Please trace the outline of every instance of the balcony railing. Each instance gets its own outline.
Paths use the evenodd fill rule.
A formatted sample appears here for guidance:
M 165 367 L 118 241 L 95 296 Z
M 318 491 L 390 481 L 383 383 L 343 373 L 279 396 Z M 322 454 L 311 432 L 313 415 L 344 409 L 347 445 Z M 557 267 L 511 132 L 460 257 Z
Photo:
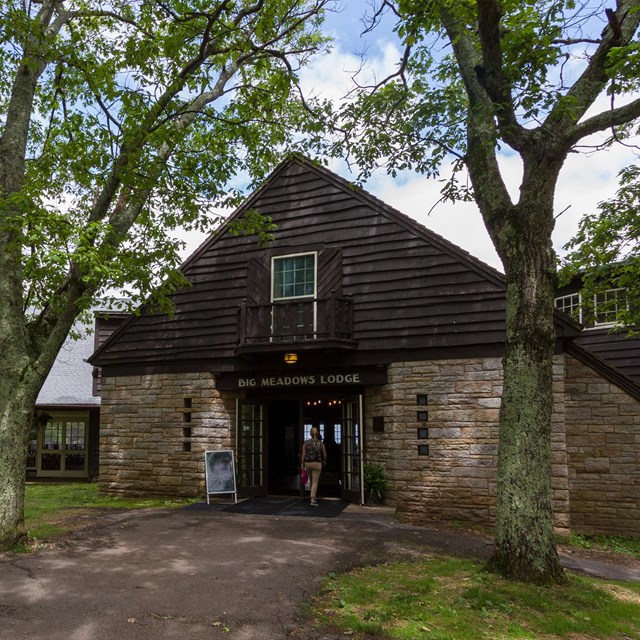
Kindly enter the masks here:
M 243 302 L 240 309 L 239 326 L 239 347 L 277 345 L 282 343 L 301 342 L 311 343 L 316 342 L 349 342 L 352 338 L 352 301 L 346 297 L 332 296 L 327 298 L 309 299 L 281 302 L 264 305 L 250 305 Z

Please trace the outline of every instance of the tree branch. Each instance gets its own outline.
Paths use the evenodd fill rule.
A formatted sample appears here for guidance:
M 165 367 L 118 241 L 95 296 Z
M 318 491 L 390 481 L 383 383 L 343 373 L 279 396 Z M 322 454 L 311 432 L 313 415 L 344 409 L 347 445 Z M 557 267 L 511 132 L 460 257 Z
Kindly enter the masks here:
M 124 139 L 104 185 L 98 194 L 87 218 L 87 224 L 107 219 L 109 226 L 103 236 L 87 239 L 83 245 L 76 248 L 62 285 L 55 295 L 65 300 L 62 314 L 56 305 L 47 305 L 33 329 L 32 340 L 33 345 L 49 340 L 52 328 L 65 325 L 66 310 L 71 304 L 77 310 L 89 296 L 94 295 L 99 284 L 93 273 L 86 272 L 80 259 L 81 252 L 89 248 L 100 256 L 106 265 L 118 259 L 118 250 L 148 203 L 157 182 L 164 171 L 181 138 L 182 132 L 190 126 L 204 107 L 225 95 L 229 81 L 240 69 L 261 56 L 276 56 L 272 46 L 277 42 L 287 41 L 288 35 L 298 28 L 311 16 L 316 14 L 328 0 L 316 0 L 313 6 L 291 16 L 267 42 L 253 41 L 256 34 L 256 20 L 251 16 L 258 16 L 265 0 L 258 0 L 252 4 L 236 11 L 230 26 L 220 20 L 221 15 L 234 5 L 228 0 L 216 4 L 216 11 L 209 15 L 198 37 L 199 45 L 197 52 L 183 64 L 174 79 L 141 117 L 135 132 Z M 235 50 L 235 57 L 220 70 L 212 88 L 188 101 L 180 100 L 177 107 L 173 104 L 187 85 L 189 80 L 214 57 L 223 51 L 227 54 Z M 156 148 L 148 148 L 150 134 L 170 119 L 172 123 L 171 134 Z M 135 189 L 126 177 L 129 171 L 144 172 L 142 186 Z M 239 36 L 239 42 L 227 46 L 227 39 L 235 37 L 236 32 Z M 144 167 L 140 165 L 143 158 L 149 158 Z M 286 59 L 283 51 L 279 59 Z M 149 153 L 143 156 L 145 147 Z
M 585 137 L 598 132 L 604 131 L 611 128 L 625 124 L 635 119 L 640 118 L 640 99 L 637 99 L 626 105 L 604 112 L 598 114 L 573 127 L 566 137 L 567 142 L 572 146 Z
M 478 22 L 478 31 L 483 57 L 483 66 L 476 66 L 476 74 L 479 81 L 486 90 L 495 107 L 496 116 L 501 135 L 508 144 L 517 151 L 522 151 L 527 145 L 529 141 L 529 134 L 517 121 L 513 99 L 508 81 L 504 78 L 500 28 L 501 10 L 499 0 L 477 0 Z
M 442 21 L 454 50 L 454 54 L 468 94 L 469 100 L 467 131 L 467 152 L 465 159 L 477 200 L 489 231 L 494 236 L 505 221 L 505 216 L 512 203 L 497 161 L 495 145 L 497 134 L 494 118 L 494 105 L 486 91 L 477 78 L 476 68 L 480 62 L 474 44 L 444 3 L 439 4 Z
M 577 124 L 605 88 L 609 78 L 606 72 L 607 56 L 614 47 L 624 46 L 630 43 L 640 24 L 640 10 L 638 10 L 638 0 L 618 0 L 616 12 L 606 9 L 608 24 L 604 30 L 600 43 L 586 68 L 567 93 L 566 100 L 559 100 L 540 128 L 570 145 L 577 140 L 578 131 L 589 129 Z
M 578 38 L 573 39 L 570 38 L 566 39 L 556 39 L 552 40 L 552 44 L 557 45 L 571 46 L 581 44 L 601 44 L 602 40 L 600 39 Z

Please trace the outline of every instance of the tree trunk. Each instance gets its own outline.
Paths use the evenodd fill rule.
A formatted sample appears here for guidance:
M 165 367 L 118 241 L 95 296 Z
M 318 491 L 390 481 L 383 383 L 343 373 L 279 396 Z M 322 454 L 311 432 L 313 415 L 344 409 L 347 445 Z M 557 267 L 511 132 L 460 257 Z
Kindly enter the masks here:
M 496 547 L 487 567 L 513 579 L 541 584 L 567 582 L 556 551 L 551 495 L 551 419 L 553 408 L 553 360 L 555 340 L 554 313 L 554 298 L 556 286 L 555 254 L 550 243 L 554 214 L 538 188 L 531 199 L 514 207 L 508 218 L 509 222 L 496 237 L 505 267 L 507 290 L 507 320 L 504 365 L 504 388 L 501 405 L 496 518 Z
M 27 441 L 36 400 L 39 392 L 46 379 L 75 316 L 75 307 L 68 308 L 64 317 L 34 344 L 22 312 L 22 298 L 20 294 L 20 263 L 12 253 L 15 244 L 3 243 L 0 237 L 0 291 L 4 292 L 0 300 L 0 402 L 0 550 L 6 550 L 14 546 L 24 534 L 24 495 L 26 468 Z
M 0 368 L 0 477 L 3 481 L 0 485 L 0 551 L 9 549 L 15 546 L 25 534 L 24 521 L 24 502 L 27 443 L 35 401 L 38 393 L 39 385 L 21 378 L 19 370 L 15 362 L 11 363 L 5 359 Z
M 64 315 L 38 346 L 38 353 L 27 337 L 28 332 L 20 312 L 13 309 L 4 298 L 0 303 L 0 381 L 0 479 L 0 550 L 6 550 L 15 545 L 25 533 L 24 526 L 24 495 L 26 468 L 27 443 L 37 396 L 49 373 L 73 323 L 78 310 L 70 303 Z M 0 285 L 4 279 L 0 276 Z

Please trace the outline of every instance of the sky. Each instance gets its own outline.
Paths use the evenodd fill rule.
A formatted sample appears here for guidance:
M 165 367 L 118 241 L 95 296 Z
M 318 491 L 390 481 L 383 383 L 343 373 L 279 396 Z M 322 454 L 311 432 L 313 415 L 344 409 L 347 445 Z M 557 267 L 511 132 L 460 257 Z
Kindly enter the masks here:
M 325 25 L 333 39 L 331 54 L 317 58 L 301 75 L 301 85 L 306 92 L 338 100 L 350 89 L 352 72 L 361 64 L 360 53 L 366 51 L 366 64 L 379 78 L 387 75 L 395 69 L 401 51 L 393 33 L 389 21 L 373 33 L 362 35 L 363 27 L 361 20 L 368 7 L 368 0 L 343 0 L 342 12 L 328 14 Z M 380 169 L 363 185 L 367 191 L 488 264 L 503 271 L 475 203 L 439 203 L 441 183 L 436 179 L 429 179 L 411 172 L 404 172 L 393 178 Z M 617 188 L 617 174 L 624 166 L 638 161 L 632 149 L 619 144 L 609 150 L 588 154 L 572 154 L 565 163 L 557 188 L 555 206 L 557 218 L 553 241 L 555 250 L 562 256 L 564 244 L 576 233 L 581 216 L 596 211 L 598 203 L 613 196 Z M 501 167 L 513 199 L 517 199 L 521 167 L 520 158 L 513 154 L 500 157 Z M 348 180 L 356 180 L 357 175 L 349 170 L 345 162 L 336 160 L 329 163 L 329 168 Z M 195 250 L 203 238 L 195 233 L 188 238 L 185 256 Z M 600 105 L 606 107 L 606 97 Z

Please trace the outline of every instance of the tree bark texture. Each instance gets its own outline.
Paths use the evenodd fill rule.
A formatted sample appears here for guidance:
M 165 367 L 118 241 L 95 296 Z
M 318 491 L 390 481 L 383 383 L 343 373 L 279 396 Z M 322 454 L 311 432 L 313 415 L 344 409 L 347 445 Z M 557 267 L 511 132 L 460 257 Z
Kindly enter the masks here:
M 520 257 L 513 256 L 507 274 L 507 335 L 504 360 L 504 387 L 501 406 L 495 541 L 497 545 L 488 567 L 514 579 L 537 583 L 566 582 L 555 547 L 551 491 L 551 418 L 553 409 L 552 374 L 555 333 L 553 324 L 554 266 L 549 259 L 550 252 L 544 242 L 528 242 L 523 237 Z
M 551 239 L 554 224 L 553 197 L 558 172 L 563 160 L 562 152 L 525 161 L 520 201 L 493 220 L 492 237 L 504 264 L 506 279 L 506 334 L 504 364 L 504 387 L 501 404 L 496 517 L 496 548 L 488 566 L 511 578 L 541 584 L 567 582 L 555 546 L 551 486 L 551 438 L 553 403 L 553 361 L 555 341 L 554 298 L 556 287 L 556 262 Z
M 24 503 L 27 441 L 29 433 L 33 410 L 39 387 L 32 381 L 21 379 L 21 372 L 17 362 L 4 361 L 0 367 L 0 476 L 2 480 L 0 487 L 0 550 L 6 550 L 15 546 L 25 534 L 24 523 Z
M 34 408 L 38 394 L 48 375 L 73 321 L 73 316 L 50 332 L 47 341 L 36 349 L 28 339 L 28 333 L 23 324 L 11 323 L 11 310 L 5 302 L 0 302 L 0 388 L 0 486 L 0 550 L 5 550 L 14 546 L 24 534 L 24 498 L 27 443 Z M 6 279 L 0 276 L 0 288 Z

